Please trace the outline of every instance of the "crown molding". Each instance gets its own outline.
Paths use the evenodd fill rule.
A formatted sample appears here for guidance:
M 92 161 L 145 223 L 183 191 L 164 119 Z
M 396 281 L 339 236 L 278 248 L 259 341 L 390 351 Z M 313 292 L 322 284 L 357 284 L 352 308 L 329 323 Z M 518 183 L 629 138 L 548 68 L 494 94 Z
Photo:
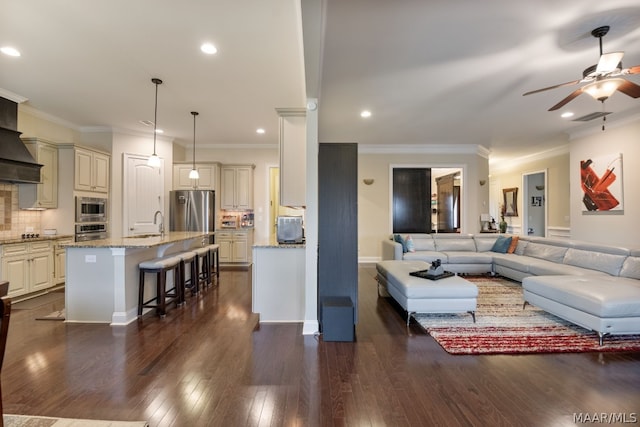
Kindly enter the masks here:
M 508 161 L 504 162 L 505 166 L 501 167 L 494 163 L 490 163 L 490 167 L 491 173 L 507 171 L 527 163 L 538 161 L 559 156 L 570 152 L 569 142 L 552 148 L 535 153 L 526 155 L 519 157 L 509 158 Z
M 28 98 L 27 98 L 15 93 L 2 88 L 0 88 L 0 97 L 2 97 L 6 99 L 8 99 L 19 104 L 28 101 Z
M 410 144 L 386 145 L 358 144 L 358 149 L 359 153 L 368 154 L 473 154 L 488 158 L 491 151 L 482 145 L 470 144 Z

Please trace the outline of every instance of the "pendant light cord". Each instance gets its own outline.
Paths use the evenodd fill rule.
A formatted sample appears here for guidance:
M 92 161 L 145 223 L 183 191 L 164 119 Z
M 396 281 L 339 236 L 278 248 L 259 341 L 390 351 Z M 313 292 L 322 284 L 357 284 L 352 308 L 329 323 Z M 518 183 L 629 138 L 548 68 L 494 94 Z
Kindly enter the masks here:
M 154 129 L 153 138 L 154 140 L 153 155 L 156 155 L 156 144 L 157 124 L 157 120 L 158 98 L 158 84 L 162 84 L 162 80 L 161 80 L 157 78 L 152 78 L 152 81 L 155 85 L 155 98 L 154 119 Z
M 196 122 L 196 116 L 200 113 L 193 111 L 191 113 L 193 116 L 193 170 L 197 169 L 196 168 L 195 165 L 195 146 Z

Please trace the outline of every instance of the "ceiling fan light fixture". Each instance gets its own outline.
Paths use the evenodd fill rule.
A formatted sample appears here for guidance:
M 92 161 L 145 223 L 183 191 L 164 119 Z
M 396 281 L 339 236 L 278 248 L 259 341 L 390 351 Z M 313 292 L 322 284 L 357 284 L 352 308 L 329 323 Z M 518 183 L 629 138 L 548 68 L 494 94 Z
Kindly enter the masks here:
M 587 85 L 581 90 L 590 95 L 596 100 L 602 101 L 605 100 L 613 94 L 624 81 L 623 79 L 615 78 L 611 79 L 606 79 L 598 80 Z

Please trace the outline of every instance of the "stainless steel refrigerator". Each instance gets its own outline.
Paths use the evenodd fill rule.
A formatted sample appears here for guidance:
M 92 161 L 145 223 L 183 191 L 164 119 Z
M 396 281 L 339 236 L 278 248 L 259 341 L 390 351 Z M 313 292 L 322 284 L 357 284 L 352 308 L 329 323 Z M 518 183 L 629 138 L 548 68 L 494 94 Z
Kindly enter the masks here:
M 176 190 L 170 192 L 170 231 L 196 231 L 215 232 L 215 192 L 210 190 Z

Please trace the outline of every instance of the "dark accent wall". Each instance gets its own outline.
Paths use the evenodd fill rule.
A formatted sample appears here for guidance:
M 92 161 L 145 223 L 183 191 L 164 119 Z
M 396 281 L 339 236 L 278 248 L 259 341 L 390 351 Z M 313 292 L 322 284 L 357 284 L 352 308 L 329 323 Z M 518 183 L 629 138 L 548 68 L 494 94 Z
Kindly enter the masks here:
M 319 321 L 322 326 L 322 312 L 321 307 L 323 299 L 327 297 L 349 297 L 354 305 L 354 325 L 357 319 L 358 287 L 358 233 L 357 210 L 357 143 L 319 143 L 318 190 L 319 215 L 318 220 L 319 233 L 318 238 L 318 305 Z

